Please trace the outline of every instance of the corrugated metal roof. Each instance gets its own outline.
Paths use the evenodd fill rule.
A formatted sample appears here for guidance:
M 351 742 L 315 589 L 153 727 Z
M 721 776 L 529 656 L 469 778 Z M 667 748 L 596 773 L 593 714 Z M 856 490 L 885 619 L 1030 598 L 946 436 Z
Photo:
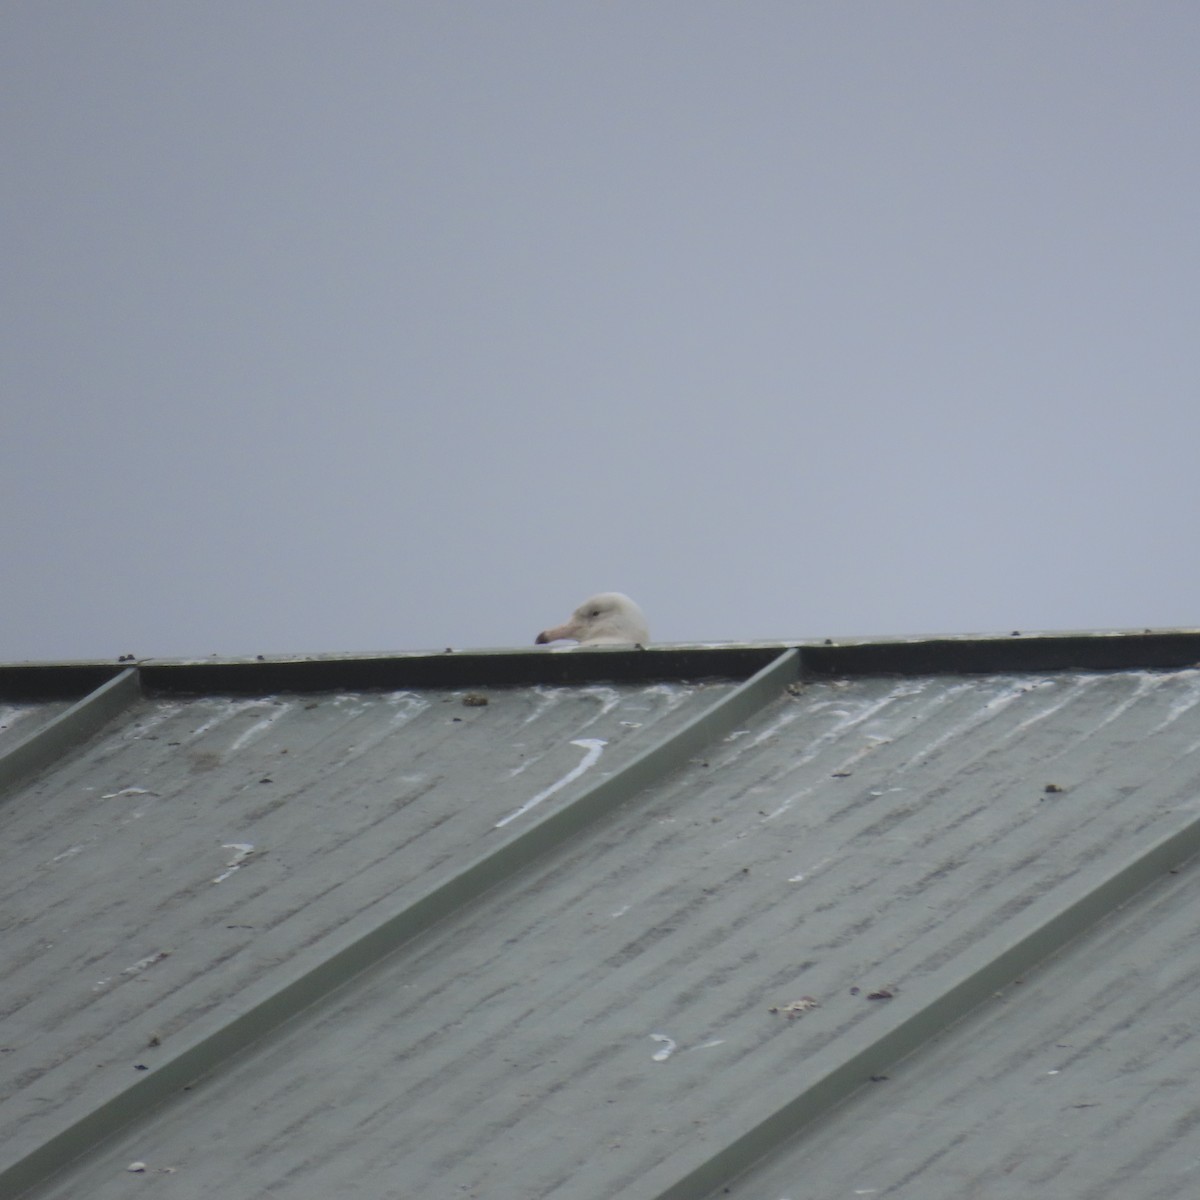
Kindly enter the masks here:
M 50 720 L 61 715 L 70 705 L 69 700 L 36 702 L 0 701 L 0 756 L 8 752 L 35 730 L 44 727 Z
M 1165 880 L 1042 968 L 1004 989 L 962 1024 L 886 1072 L 887 1078 L 864 1088 L 851 1102 L 733 1186 L 735 1195 L 780 1197 L 880 1195 L 948 1200 L 964 1197 L 1184 1197 L 1195 1193 L 1200 1175 L 1200 1106 L 1194 1085 L 1200 1066 L 1200 1040 L 1196 1035 L 1196 996 L 1200 986 L 1200 957 L 1196 952 L 1197 881 L 1193 867 Z
M 1186 906 L 1193 871 L 1171 874 L 1200 841 L 1200 635 L 1161 635 L 405 658 L 284 664 L 140 664 L 117 689 L 122 703 L 50 766 L 14 784 L 1 809 L 7 911 L 2 1070 L 12 1085 L 0 1107 L 1 1181 L 48 1196 L 125 1197 L 137 1159 L 163 1195 L 584 1197 L 744 1195 L 1088 1195 L 1100 1169 L 1070 1140 L 1100 1130 L 1124 1195 L 1153 1197 L 1200 1167 L 1181 1079 L 1195 1050 L 1182 999 L 1161 997 L 1200 968 L 1188 948 Z M 1138 1114 L 1150 1095 L 1176 1133 Z

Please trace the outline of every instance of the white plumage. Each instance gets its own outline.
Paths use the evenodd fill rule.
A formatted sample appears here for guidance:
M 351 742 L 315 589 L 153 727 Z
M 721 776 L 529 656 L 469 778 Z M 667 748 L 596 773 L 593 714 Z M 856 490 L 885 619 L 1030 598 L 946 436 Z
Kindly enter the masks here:
M 575 640 L 581 645 L 595 645 L 646 644 L 649 640 L 648 628 L 642 611 L 634 601 L 622 593 L 608 592 L 593 596 L 578 607 L 567 622 L 559 626 L 547 629 L 537 635 L 534 644 L 544 644 L 559 640 Z

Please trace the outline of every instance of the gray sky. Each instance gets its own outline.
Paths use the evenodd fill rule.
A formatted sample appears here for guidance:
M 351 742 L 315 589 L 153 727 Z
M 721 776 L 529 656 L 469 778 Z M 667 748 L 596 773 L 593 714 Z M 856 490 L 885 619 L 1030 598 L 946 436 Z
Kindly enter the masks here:
M 3 144 L 3 593 L 0 660 L 522 646 L 593 590 L 623 589 L 640 601 L 660 642 L 1200 624 L 1196 551 L 1200 240 L 1200 4 L 1164 2 L 525 2 L 26 3 L 0 9 Z

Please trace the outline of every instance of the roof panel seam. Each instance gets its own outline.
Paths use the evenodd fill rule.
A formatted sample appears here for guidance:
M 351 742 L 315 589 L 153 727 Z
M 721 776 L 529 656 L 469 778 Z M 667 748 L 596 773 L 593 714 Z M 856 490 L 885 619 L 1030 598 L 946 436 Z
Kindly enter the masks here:
M 325 953 L 317 963 L 238 1014 L 202 1035 L 150 1074 L 123 1088 L 75 1119 L 20 1158 L 0 1166 L 0 1193 L 13 1196 L 35 1188 L 122 1129 L 146 1116 L 202 1076 L 208 1075 L 305 1009 L 323 1002 L 337 989 L 437 923 L 452 916 L 596 822 L 618 805 L 686 763 L 697 751 L 726 734 L 770 702 L 799 677 L 799 651 L 790 648 L 672 734 L 643 752 L 614 774 L 584 789 L 579 795 L 435 886 L 368 930 L 351 937 L 341 948 Z M 127 673 L 134 678 L 121 686 L 137 686 L 136 672 Z
M 16 744 L 0 757 L 0 794 L 11 789 L 24 779 L 50 765 L 88 738 L 138 700 L 142 696 L 138 669 L 130 668 L 124 670 Z
M 1200 853 L 1200 819 L 1192 819 L 1116 869 L 1109 868 L 1100 879 L 1071 879 L 989 938 L 968 956 L 968 962 L 953 961 L 933 974 L 925 1001 L 909 995 L 898 995 L 881 1014 L 882 1029 L 873 1023 L 874 1034 L 847 1048 L 841 1041 L 811 1059 L 811 1082 L 700 1163 L 685 1167 L 686 1151 L 646 1178 L 646 1200 L 702 1200 L 774 1153 L 899 1060 L 917 1052 L 1008 984 L 1058 952 L 1182 863 Z

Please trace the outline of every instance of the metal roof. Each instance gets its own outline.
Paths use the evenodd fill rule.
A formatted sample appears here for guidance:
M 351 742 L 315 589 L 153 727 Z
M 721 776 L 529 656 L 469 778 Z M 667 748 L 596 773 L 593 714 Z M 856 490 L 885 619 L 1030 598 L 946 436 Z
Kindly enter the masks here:
M 1200 1049 L 1189 1014 L 1199 962 L 1189 921 L 1200 827 L 1200 633 L 1186 632 L 740 646 L 0 668 L 0 808 L 5 975 L 0 986 L 0 1195 L 127 1197 L 134 1162 L 160 1195 L 532 1198 L 866 1195 L 1092 1195 L 1117 1179 L 1124 1197 L 1178 1196 L 1200 1174 L 1200 1107 L 1185 1085 Z

